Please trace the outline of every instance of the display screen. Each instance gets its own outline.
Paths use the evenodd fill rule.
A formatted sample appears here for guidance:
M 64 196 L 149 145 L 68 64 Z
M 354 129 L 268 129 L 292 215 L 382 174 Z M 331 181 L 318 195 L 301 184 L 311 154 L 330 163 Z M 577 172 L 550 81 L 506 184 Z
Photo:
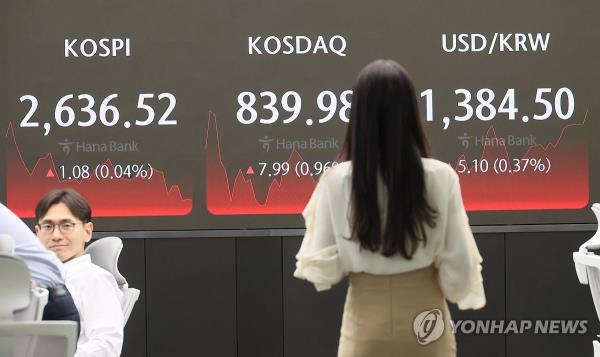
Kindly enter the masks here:
M 322 173 L 337 163 L 347 127 L 353 82 L 361 68 L 376 58 L 391 58 L 402 64 L 412 76 L 433 157 L 450 164 L 459 174 L 464 202 L 472 225 L 594 223 L 589 206 L 600 198 L 595 183 L 599 179 L 598 138 L 597 56 L 600 31 L 594 17 L 600 6 L 588 1 L 443 2 L 430 0 L 407 2 L 371 1 L 322 2 L 232 1 L 63 1 L 59 2 L 10 0 L 3 5 L 0 28 L 2 39 L 0 102 L 0 200 L 21 217 L 32 219 L 37 201 L 54 187 L 74 187 L 90 201 L 97 230 L 150 230 L 302 228 L 301 213 Z

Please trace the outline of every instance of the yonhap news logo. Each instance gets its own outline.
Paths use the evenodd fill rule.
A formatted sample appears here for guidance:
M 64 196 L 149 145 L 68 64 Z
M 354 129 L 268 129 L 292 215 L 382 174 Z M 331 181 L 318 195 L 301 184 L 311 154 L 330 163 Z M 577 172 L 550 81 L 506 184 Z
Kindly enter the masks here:
M 458 333 L 465 334 L 508 334 L 512 335 L 519 334 L 552 335 L 571 335 L 575 334 L 582 335 L 588 332 L 588 320 L 458 320 L 451 323 L 454 334 Z
M 583 335 L 588 333 L 588 320 L 549 320 L 463 320 L 449 321 L 451 327 L 451 331 L 454 335 L 458 333 L 468 335 L 473 334 L 478 335 L 492 335 L 496 334 L 505 335 L 531 334 L 538 335 Z M 427 345 L 437 340 L 443 335 L 445 327 L 443 312 L 439 309 L 433 309 L 424 311 L 418 314 L 413 321 L 413 330 L 417 340 L 420 345 Z
M 417 342 L 421 345 L 426 345 L 439 339 L 443 334 L 445 326 L 442 311 L 438 309 L 424 311 L 417 315 L 413 322 L 413 330 L 417 339 Z

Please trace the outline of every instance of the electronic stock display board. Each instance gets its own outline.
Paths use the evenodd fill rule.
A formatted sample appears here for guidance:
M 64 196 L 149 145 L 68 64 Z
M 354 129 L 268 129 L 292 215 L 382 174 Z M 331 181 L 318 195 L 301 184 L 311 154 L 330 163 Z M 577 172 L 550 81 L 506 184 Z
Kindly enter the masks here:
M 405 65 L 416 84 L 423 122 L 433 147 L 433 156 L 452 165 L 460 175 L 463 199 L 473 224 L 593 223 L 588 206 L 598 199 L 599 72 L 597 64 L 600 29 L 595 18 L 600 6 L 593 1 L 354 1 L 150 1 L 3 1 L 0 25 L 2 39 L 0 101 L 0 200 L 24 219 L 31 218 L 37 200 L 52 187 L 73 187 L 86 196 L 92 204 L 97 230 L 175 230 L 198 229 L 302 228 L 301 212 L 322 172 L 333 165 L 341 148 L 348 119 L 352 85 L 360 68 L 375 58 L 391 58 Z

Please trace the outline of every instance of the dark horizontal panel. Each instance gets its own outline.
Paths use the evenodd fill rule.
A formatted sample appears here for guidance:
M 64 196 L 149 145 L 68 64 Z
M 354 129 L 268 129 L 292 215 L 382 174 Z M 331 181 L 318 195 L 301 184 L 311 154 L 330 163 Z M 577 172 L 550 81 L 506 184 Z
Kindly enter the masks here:
M 304 229 L 243 229 L 239 230 L 206 230 L 140 231 L 94 231 L 94 238 L 114 235 L 123 238 L 206 238 L 230 237 L 228 238 L 261 237 L 296 237 L 304 235 Z M 589 231 L 596 231 L 597 224 L 548 224 L 544 225 L 499 225 L 471 226 L 473 233 L 505 233 L 528 232 L 566 232 Z

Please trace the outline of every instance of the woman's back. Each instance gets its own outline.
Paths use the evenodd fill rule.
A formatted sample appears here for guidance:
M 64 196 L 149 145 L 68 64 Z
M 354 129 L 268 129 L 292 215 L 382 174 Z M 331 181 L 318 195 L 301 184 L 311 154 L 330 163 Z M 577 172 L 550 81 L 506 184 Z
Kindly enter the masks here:
M 342 157 L 347 160 L 323 174 L 303 213 L 307 230 L 297 257 L 295 276 L 311 281 L 319 291 L 327 289 L 349 274 L 350 282 L 344 312 L 338 356 L 452 356 L 456 354 L 455 341 L 449 327 L 450 317 L 445 299 L 457 303 L 461 309 L 482 307 L 485 303 L 481 272 L 481 261 L 462 201 L 458 176 L 450 166 L 428 157 L 428 147 L 420 119 L 413 84 L 405 70 L 394 61 L 378 60 L 365 67 L 360 73 L 354 87 L 350 119 Z
M 383 275 L 402 273 L 424 268 L 433 264 L 439 271 L 440 283 L 445 294 L 451 301 L 458 302 L 466 296 L 471 286 L 469 276 L 479 272 L 481 258 L 475 244 L 462 203 L 457 175 L 449 165 L 434 159 L 423 159 L 427 200 L 438 212 L 435 226 L 426 228 L 427 242 L 419 245 L 410 260 L 398 253 L 390 257 L 362 248 L 359 241 L 352 235 L 351 212 L 351 185 L 352 163 L 344 162 L 331 169 L 322 177 L 320 182 L 304 212 L 307 228 L 307 232 L 301 248 L 296 257 L 298 261 L 296 275 L 318 283 L 321 288 L 328 287 L 336 283 L 349 273 L 365 273 Z M 379 201 L 382 207 L 386 206 L 386 200 L 395 198 L 387 195 L 385 189 L 381 189 Z M 486 300 L 482 297 L 472 297 L 471 308 L 484 304 Z M 318 272 L 310 267 L 316 264 L 320 265 Z
M 432 264 L 436 255 L 440 250 L 444 241 L 444 234 L 447 226 L 449 202 L 457 184 L 455 174 L 451 167 L 444 163 L 434 159 L 424 158 L 423 162 L 427 202 L 438 212 L 434 227 L 426 226 L 427 244 L 420 243 L 412 258 L 408 259 L 399 254 L 387 257 L 378 252 L 362 249 L 358 240 L 352 236 L 351 209 L 351 184 L 352 166 L 351 162 L 344 162 L 329 170 L 324 176 L 320 184 L 330 197 L 320 199 L 327 199 L 332 206 L 331 214 L 334 233 L 342 262 L 343 269 L 348 272 L 365 272 L 375 274 L 387 274 L 403 272 L 425 267 Z M 379 195 L 378 199 L 383 221 L 387 218 L 386 206 L 388 200 L 399 199 L 387 195 L 387 190 L 380 184 Z

